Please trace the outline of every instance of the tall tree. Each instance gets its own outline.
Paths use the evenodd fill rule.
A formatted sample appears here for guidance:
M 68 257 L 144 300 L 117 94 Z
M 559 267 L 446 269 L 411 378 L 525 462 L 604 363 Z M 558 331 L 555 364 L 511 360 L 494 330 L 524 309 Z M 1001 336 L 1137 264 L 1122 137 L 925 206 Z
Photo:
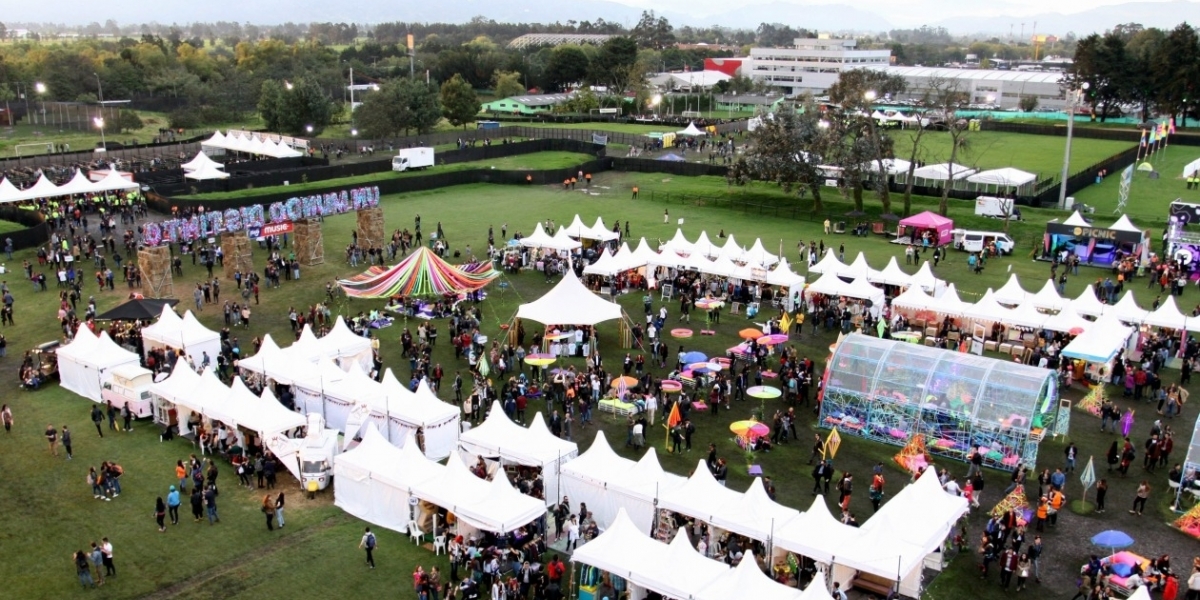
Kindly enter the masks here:
M 1156 83 L 1156 104 L 1160 112 L 1169 115 L 1182 117 L 1181 126 L 1185 126 L 1188 113 L 1200 107 L 1200 40 L 1195 29 L 1183 22 L 1169 33 L 1160 45 L 1154 60 L 1154 68 Z
M 762 124 L 750 135 L 751 143 L 748 150 L 729 168 L 727 178 L 730 183 L 741 186 L 756 180 L 775 183 L 788 193 L 797 192 L 803 197 L 808 192 L 812 193 L 814 214 L 824 212 L 821 194 L 824 176 L 820 167 L 823 153 L 831 136 L 827 132 L 828 123 L 823 123 L 819 109 L 808 97 L 800 110 L 784 108 L 774 113 L 774 118 L 762 118 Z
M 863 177 L 874 172 L 869 178 L 881 202 L 884 213 L 891 213 L 891 201 L 888 186 L 888 171 L 883 161 L 893 157 L 894 141 L 878 124 L 872 116 L 875 102 L 904 92 L 907 84 L 903 78 L 880 71 L 861 69 L 853 69 L 841 73 L 838 79 L 828 90 L 829 99 L 841 107 L 841 119 L 845 124 L 846 132 L 849 139 L 845 148 L 850 151 L 839 154 L 844 161 L 838 163 L 847 175 L 853 175 L 856 209 L 861 210 L 861 194 Z M 875 162 L 875 169 L 868 168 L 864 162 Z
M 522 82 L 522 77 L 521 73 L 510 71 L 496 71 L 493 77 L 492 84 L 494 95 L 498 98 L 505 98 L 524 95 L 528 92 Z
M 456 74 L 449 80 L 443 83 L 440 88 L 440 100 L 442 108 L 442 114 L 453 126 L 461 126 L 465 129 L 466 125 L 474 121 L 481 108 L 481 104 L 475 91 L 460 75 Z
M 258 108 L 268 130 L 301 135 L 309 133 L 318 134 L 331 122 L 334 113 L 333 105 L 322 88 L 314 79 L 300 78 L 294 82 L 282 84 L 274 80 L 263 81 Z
M 605 41 L 596 57 L 592 62 L 589 69 L 588 78 L 591 83 L 608 87 L 610 94 L 622 95 L 630 86 L 636 75 L 635 68 L 637 64 L 638 54 L 637 43 L 633 38 L 624 36 L 616 36 Z
M 552 51 L 544 71 L 544 76 L 547 87 L 555 91 L 562 91 L 573 85 L 583 81 L 589 71 L 589 59 L 582 49 L 577 46 L 559 46 Z
M 675 42 L 674 28 L 664 16 L 656 16 L 655 11 L 643 11 L 639 21 L 629 34 L 635 39 L 639 47 L 660 50 L 673 46 Z
M 1140 118 L 1143 122 L 1149 119 L 1150 109 L 1155 100 L 1156 88 L 1154 62 L 1160 46 L 1164 42 L 1165 36 L 1164 32 L 1157 28 L 1149 28 L 1140 30 L 1133 34 L 1126 47 L 1129 58 L 1131 64 L 1129 94 L 1131 100 L 1139 104 L 1140 108 Z
M 1074 60 L 1062 82 L 1065 89 L 1070 90 L 1082 89 L 1084 83 L 1088 84 L 1086 100 L 1094 112 L 1099 112 L 1101 122 L 1118 111 L 1118 106 L 1129 98 L 1132 85 L 1132 66 L 1127 52 L 1125 39 L 1120 35 L 1110 32 L 1102 37 L 1096 34 L 1085 37 L 1077 45 Z

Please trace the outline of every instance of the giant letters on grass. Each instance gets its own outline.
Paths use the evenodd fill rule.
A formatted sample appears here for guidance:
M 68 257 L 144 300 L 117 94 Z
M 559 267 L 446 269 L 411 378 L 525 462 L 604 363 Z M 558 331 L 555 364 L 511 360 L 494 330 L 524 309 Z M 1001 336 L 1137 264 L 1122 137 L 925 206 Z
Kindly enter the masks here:
M 147 246 L 191 241 L 250 228 L 257 228 L 269 223 L 282 223 L 323 216 L 330 216 L 378 206 L 380 196 L 379 187 L 363 187 L 338 192 L 291 198 L 283 202 L 272 203 L 264 209 L 263 205 L 253 205 L 223 210 L 211 210 L 189 218 L 178 218 L 156 223 L 147 223 L 143 228 L 143 240 Z

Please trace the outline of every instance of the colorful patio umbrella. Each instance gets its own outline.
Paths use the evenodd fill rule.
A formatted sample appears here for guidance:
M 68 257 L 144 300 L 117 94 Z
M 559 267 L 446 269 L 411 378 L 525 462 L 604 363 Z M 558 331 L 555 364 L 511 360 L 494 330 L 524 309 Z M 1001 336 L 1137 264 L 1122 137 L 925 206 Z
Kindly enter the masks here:
M 761 422 L 750 420 L 733 422 L 730 426 L 730 431 L 739 437 L 752 439 L 764 436 L 769 433 L 769 427 Z
M 636 378 L 629 376 L 623 376 L 614 378 L 610 386 L 615 389 L 623 386 L 626 388 L 633 388 L 637 387 L 639 383 Z
M 763 336 L 758 339 L 758 343 L 762 345 L 774 345 L 783 343 L 788 340 L 788 336 L 785 334 L 771 334 Z
M 391 268 L 373 267 L 357 276 L 337 281 L 348 296 L 358 298 L 384 298 L 396 296 L 431 296 L 474 291 L 484 287 L 500 274 L 487 263 L 464 268 L 451 265 L 436 255 L 428 248 L 422 247 Z
M 753 328 L 747 328 L 739 331 L 739 336 L 743 339 L 749 340 L 761 338 L 765 335 L 761 330 Z
M 529 365 L 541 367 L 548 366 L 556 361 L 556 357 L 549 354 L 530 354 L 525 357 L 524 362 Z
M 708 356 L 702 352 L 694 351 L 683 353 L 681 360 L 684 364 L 705 363 L 708 361 Z
M 779 389 L 772 386 L 767 386 L 752 386 L 746 390 L 746 394 L 754 398 L 767 399 L 777 398 L 782 395 L 782 391 Z

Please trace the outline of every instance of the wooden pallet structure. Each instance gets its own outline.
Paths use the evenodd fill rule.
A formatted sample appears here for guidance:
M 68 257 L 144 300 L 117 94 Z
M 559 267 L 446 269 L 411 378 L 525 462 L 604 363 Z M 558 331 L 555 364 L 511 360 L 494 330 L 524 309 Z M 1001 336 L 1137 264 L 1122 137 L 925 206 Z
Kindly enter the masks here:
M 386 245 L 384 213 L 382 207 L 376 207 L 361 209 L 357 211 L 357 225 L 358 247 L 364 250 L 372 248 L 381 249 Z
M 322 224 L 320 220 L 315 218 L 294 221 L 293 236 L 293 248 L 298 262 L 304 266 L 312 266 L 324 263 L 324 254 Z
M 252 244 L 245 230 L 234 232 L 221 233 L 220 243 L 224 258 L 223 263 L 224 278 L 234 280 L 234 273 L 239 271 L 244 275 L 255 272 L 252 257 Z
M 141 247 L 137 251 L 138 267 L 142 276 L 142 293 L 145 298 L 174 298 L 173 277 L 171 269 L 172 257 L 169 246 L 165 246 Z

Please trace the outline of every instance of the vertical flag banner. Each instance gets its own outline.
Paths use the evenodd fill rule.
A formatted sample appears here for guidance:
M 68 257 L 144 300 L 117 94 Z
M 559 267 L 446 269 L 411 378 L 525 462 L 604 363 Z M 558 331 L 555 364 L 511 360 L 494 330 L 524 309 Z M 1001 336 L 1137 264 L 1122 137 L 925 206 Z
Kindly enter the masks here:
M 831 431 L 824 444 L 823 457 L 826 458 L 831 459 L 835 458 L 842 440 L 835 426 Z
M 1127 168 L 1123 170 L 1120 179 L 1118 204 L 1115 211 L 1123 214 L 1129 197 L 1132 182 L 1135 168 L 1135 164 L 1130 164 Z

